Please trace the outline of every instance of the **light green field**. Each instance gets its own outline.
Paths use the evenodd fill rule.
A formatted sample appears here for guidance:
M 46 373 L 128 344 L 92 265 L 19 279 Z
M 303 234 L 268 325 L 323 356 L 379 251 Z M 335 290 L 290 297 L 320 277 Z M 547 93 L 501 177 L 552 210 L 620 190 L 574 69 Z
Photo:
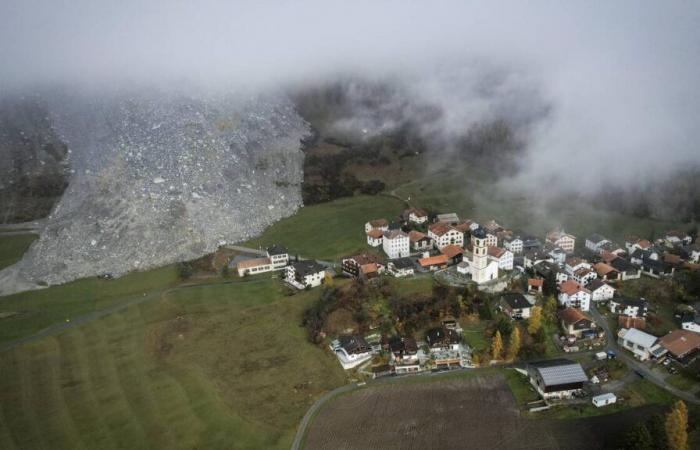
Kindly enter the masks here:
M 303 292 L 291 297 L 282 297 L 281 284 L 272 280 L 179 289 L 154 300 L 88 323 L 57 336 L 43 339 L 3 354 L 0 363 L 0 448 L 289 448 L 299 419 L 318 395 L 345 382 L 343 371 L 334 359 L 306 341 L 305 330 L 300 325 L 301 312 L 319 295 L 319 290 Z
M 271 226 L 259 237 L 244 244 L 251 247 L 266 246 L 276 243 L 286 246 L 291 254 L 298 254 L 302 256 L 324 260 L 336 260 L 347 255 L 368 249 L 363 226 L 368 220 L 382 218 L 389 220 L 401 214 L 405 206 L 401 201 L 387 196 L 355 196 L 336 200 L 331 202 L 304 207 L 296 215 L 282 220 Z
M 14 264 L 19 260 L 29 247 L 38 237 L 36 234 L 21 234 L 17 235 L 0 235 L 0 270 Z

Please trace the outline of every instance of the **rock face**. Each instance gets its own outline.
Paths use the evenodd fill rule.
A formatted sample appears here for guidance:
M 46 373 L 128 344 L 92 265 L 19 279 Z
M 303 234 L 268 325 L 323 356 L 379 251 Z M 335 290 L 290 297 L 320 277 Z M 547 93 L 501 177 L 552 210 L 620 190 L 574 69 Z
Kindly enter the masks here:
M 18 264 L 0 273 L 0 294 L 27 289 L 32 284 L 58 284 L 78 278 L 106 273 L 118 276 L 132 270 L 145 269 L 194 258 L 213 251 L 223 243 L 240 241 L 259 233 L 273 222 L 294 213 L 301 204 L 300 185 L 303 179 L 300 141 L 308 132 L 308 127 L 285 98 L 190 95 L 158 92 L 134 92 L 103 96 L 55 96 L 48 101 L 52 125 L 70 148 L 71 176 L 69 186 L 49 217 L 39 239 Z

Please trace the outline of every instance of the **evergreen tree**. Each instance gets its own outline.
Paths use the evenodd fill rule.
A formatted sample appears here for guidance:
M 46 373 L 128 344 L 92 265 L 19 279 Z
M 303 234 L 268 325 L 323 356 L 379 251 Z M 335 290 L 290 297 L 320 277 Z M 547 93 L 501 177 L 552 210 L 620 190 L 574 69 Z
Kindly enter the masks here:
M 645 424 L 638 424 L 624 434 L 622 445 L 618 450 L 655 450 L 653 440 L 648 428 Z

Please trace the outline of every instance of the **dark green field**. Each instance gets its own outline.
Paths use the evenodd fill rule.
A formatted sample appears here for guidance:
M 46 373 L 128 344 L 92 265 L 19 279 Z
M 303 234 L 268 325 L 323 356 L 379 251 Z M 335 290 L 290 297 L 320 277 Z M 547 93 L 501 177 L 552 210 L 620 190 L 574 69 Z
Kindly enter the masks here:
M 38 237 L 36 234 L 21 234 L 17 235 L 0 235 L 0 270 L 17 262 L 29 247 Z

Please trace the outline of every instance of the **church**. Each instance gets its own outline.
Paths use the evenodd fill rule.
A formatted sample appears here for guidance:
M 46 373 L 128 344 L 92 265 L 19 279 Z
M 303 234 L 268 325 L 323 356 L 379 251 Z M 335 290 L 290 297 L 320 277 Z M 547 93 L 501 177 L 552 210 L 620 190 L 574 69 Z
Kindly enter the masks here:
M 473 281 L 479 284 L 498 278 L 498 260 L 488 254 L 487 239 L 487 235 L 484 229 L 480 227 L 471 232 L 471 242 L 473 252 L 465 254 L 463 261 L 457 266 L 460 273 L 470 274 Z

